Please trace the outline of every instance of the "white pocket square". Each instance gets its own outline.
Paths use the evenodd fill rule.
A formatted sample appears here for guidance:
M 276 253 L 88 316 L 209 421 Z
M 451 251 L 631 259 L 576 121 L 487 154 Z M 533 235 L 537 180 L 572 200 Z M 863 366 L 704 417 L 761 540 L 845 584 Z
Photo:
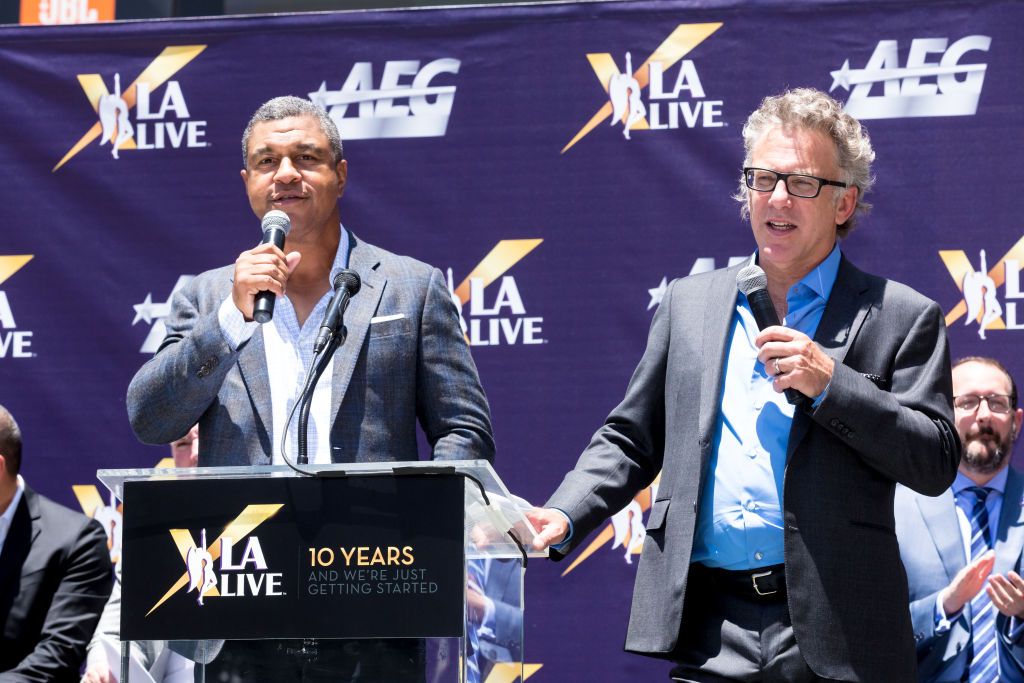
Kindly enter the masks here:
M 370 324 L 376 324 L 396 320 L 401 319 L 405 317 L 405 313 L 399 313 L 397 314 L 387 315 L 383 316 L 379 316 L 371 318 Z

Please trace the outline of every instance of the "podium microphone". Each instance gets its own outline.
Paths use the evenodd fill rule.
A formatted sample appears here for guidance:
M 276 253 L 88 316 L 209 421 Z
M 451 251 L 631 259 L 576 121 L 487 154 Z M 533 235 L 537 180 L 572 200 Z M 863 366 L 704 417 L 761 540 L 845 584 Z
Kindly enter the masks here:
M 285 212 L 278 210 L 271 210 L 264 215 L 261 224 L 263 236 L 261 244 L 271 243 L 283 250 L 285 243 L 285 239 L 291 228 L 290 218 Z M 256 294 L 255 299 L 253 317 L 256 322 L 264 324 L 272 320 L 276 297 L 272 291 L 261 291 Z
M 738 273 L 736 279 L 738 290 L 746 295 L 752 314 L 760 330 L 781 324 L 767 289 L 767 278 L 763 269 L 756 265 L 752 264 L 741 269 Z M 797 406 L 801 404 L 808 398 L 794 388 L 788 388 L 783 391 L 789 404 Z
M 337 274 L 333 283 L 335 294 L 329 305 L 314 344 L 314 353 L 319 354 L 336 334 L 343 329 L 343 321 L 344 313 L 351 298 L 360 290 L 361 282 L 359 275 L 355 271 L 348 269 L 344 269 Z

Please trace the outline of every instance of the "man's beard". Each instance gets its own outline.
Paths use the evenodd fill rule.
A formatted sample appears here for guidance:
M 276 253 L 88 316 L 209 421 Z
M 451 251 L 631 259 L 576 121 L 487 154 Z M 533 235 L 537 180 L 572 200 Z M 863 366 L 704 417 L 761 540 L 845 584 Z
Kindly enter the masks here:
M 1011 428 L 1010 432 L 1005 438 L 990 427 L 979 428 L 977 433 L 970 436 L 964 444 L 962 458 L 963 462 L 970 471 L 980 474 L 990 474 L 998 471 L 1004 466 L 1012 451 L 1012 445 L 1015 440 L 1015 429 Z M 980 437 L 991 437 L 983 441 Z

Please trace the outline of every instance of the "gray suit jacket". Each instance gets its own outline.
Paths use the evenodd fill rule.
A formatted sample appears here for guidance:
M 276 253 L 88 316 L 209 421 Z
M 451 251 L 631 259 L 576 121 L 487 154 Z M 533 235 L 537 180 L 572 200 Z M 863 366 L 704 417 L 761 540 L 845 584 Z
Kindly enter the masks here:
M 345 314 L 348 341 L 336 352 L 333 368 L 331 449 L 333 462 L 417 460 L 416 422 L 418 418 L 436 459 L 493 459 L 494 447 L 488 406 L 455 308 L 440 271 L 418 261 L 393 254 L 362 242 L 349 232 L 349 267 L 359 274 L 363 284 Z M 231 349 L 219 327 L 217 309 L 231 290 L 233 265 L 203 273 L 173 297 L 171 315 L 166 319 L 167 335 L 156 355 L 139 370 L 129 386 L 127 404 L 132 427 L 140 440 L 155 444 L 170 443 L 199 422 L 199 465 L 206 466 L 269 464 L 273 455 L 272 408 L 262 329 L 237 349 Z M 404 316 L 371 324 L 372 317 Z
M 956 473 L 960 448 L 952 422 L 950 362 L 940 307 L 907 287 L 859 271 L 844 258 L 814 340 L 837 362 L 827 395 L 816 409 L 797 410 L 791 427 L 784 480 L 785 559 L 793 628 L 803 656 L 817 675 L 838 680 L 907 681 L 914 678 L 914 647 L 906 605 L 907 587 L 895 534 L 892 503 L 896 481 L 934 496 L 949 486 Z M 662 470 L 658 498 L 653 505 L 635 585 L 626 650 L 671 658 L 685 614 L 683 608 L 695 527 L 714 438 L 728 334 L 736 303 L 735 275 L 741 265 L 672 282 L 653 321 L 646 350 L 624 396 L 548 503 L 567 512 L 576 528 L 570 549 L 612 514 L 621 509 Z
M 896 528 L 910 589 L 910 611 L 917 648 L 919 681 L 960 681 L 967 663 L 968 644 L 971 636 L 971 607 L 969 603 L 945 633 L 936 633 L 935 610 L 938 594 L 967 563 L 952 490 L 934 498 L 921 496 L 903 487 L 897 487 L 895 502 Z M 1011 570 L 1021 573 L 1024 544 L 1024 475 L 1011 468 L 1008 475 L 1000 516 L 995 531 L 996 558 L 993 573 L 1003 574 Z M 1000 666 L 999 681 L 1024 682 L 1024 643 L 1008 640 L 1010 620 L 1001 614 L 997 618 L 997 627 Z

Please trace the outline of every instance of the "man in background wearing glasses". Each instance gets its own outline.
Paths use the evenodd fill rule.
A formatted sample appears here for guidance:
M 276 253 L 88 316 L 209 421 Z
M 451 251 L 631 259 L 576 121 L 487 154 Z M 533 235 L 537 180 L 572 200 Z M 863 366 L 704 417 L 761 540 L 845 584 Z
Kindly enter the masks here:
M 1004 366 L 992 358 L 971 357 L 958 361 L 952 370 L 956 427 L 964 447 L 959 472 L 950 489 L 937 498 L 925 497 L 899 486 L 896 495 L 896 520 L 900 547 L 910 585 L 910 610 L 917 644 L 919 681 L 1024 681 L 1024 581 L 1019 574 L 1024 541 L 1024 475 L 1010 467 L 1012 448 L 1020 432 L 1024 411 L 1017 407 L 1017 387 Z
M 541 532 L 536 545 L 555 544 L 554 555 L 567 553 L 662 472 L 636 577 L 626 650 L 675 661 L 671 676 L 676 681 L 906 681 L 914 679 L 915 659 L 906 583 L 894 529 L 893 498 L 896 481 L 931 496 L 946 490 L 955 476 L 961 448 L 953 424 L 949 354 L 941 308 L 906 286 L 861 272 L 841 253 L 839 239 L 846 239 L 871 184 L 872 146 L 860 124 L 826 93 L 799 88 L 765 100 L 744 125 L 745 158 L 737 195 L 758 247 L 751 260 L 764 271 L 769 304 L 783 323 L 760 330 L 746 295 L 737 293 L 738 266 L 677 280 L 670 285 L 653 320 L 646 351 L 624 396 L 546 506 L 530 513 Z

